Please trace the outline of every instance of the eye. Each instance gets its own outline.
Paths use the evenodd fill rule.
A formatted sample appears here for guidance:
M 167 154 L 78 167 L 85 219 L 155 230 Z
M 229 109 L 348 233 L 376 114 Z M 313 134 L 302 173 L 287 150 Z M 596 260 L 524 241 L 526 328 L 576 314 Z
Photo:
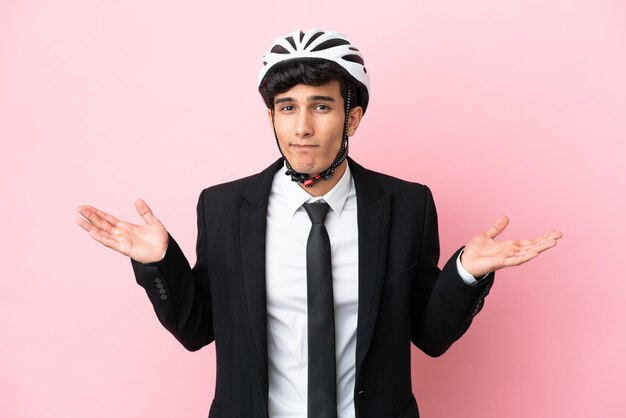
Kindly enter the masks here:
M 326 110 L 330 110 L 330 107 L 327 105 L 323 104 L 319 104 L 315 106 L 316 109 L 326 111 Z
M 282 111 L 290 111 L 294 110 L 294 106 L 292 105 L 286 105 L 282 107 L 279 109 Z

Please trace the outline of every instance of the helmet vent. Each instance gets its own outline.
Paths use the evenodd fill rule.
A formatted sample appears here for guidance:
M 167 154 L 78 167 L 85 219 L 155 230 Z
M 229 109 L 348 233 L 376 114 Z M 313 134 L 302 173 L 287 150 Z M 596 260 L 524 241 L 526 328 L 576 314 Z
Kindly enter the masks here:
M 311 36 L 311 37 L 308 41 L 304 47 L 305 51 L 311 43 L 319 37 L 325 33 L 323 32 L 318 32 Z
M 292 46 L 295 49 L 297 49 L 295 42 L 292 36 L 289 36 L 285 38 Z
M 358 63 L 362 65 L 364 65 L 364 61 L 361 56 L 357 55 L 346 55 L 341 58 L 347 61 Z
M 311 50 L 311 52 L 319 51 L 332 48 L 337 46 L 344 45 L 350 45 L 349 41 L 344 39 L 340 39 L 334 38 L 336 39 L 331 39 L 323 42 Z
M 277 45 L 279 44 L 275 45 L 274 46 L 271 50 L 272 53 L 283 54 L 289 54 L 289 51 L 281 45 Z

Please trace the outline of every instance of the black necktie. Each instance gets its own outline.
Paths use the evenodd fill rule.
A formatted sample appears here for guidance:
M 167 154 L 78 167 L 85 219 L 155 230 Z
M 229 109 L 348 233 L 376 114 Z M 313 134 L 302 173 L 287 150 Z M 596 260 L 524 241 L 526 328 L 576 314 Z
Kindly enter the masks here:
M 307 243 L 307 289 L 308 311 L 308 418 L 337 418 L 335 342 L 334 301 L 333 296 L 330 242 L 324 222 L 329 208 L 328 203 L 322 202 L 303 205 L 311 220 L 312 224 Z

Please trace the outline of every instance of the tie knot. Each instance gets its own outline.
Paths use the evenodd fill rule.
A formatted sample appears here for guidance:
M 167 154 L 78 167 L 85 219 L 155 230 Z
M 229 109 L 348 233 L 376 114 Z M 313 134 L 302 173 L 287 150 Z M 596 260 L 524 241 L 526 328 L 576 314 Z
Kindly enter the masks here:
M 307 213 L 313 225 L 314 224 L 324 224 L 325 219 L 328 212 L 329 207 L 328 203 L 324 202 L 319 202 L 315 203 L 305 203 L 303 206 Z

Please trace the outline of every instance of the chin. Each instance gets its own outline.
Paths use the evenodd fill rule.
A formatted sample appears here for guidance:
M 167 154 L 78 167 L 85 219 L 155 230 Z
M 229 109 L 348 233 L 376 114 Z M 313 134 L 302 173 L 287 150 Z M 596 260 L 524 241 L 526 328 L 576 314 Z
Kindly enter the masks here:
M 309 174 L 317 174 L 322 170 L 318 170 L 315 163 L 307 163 L 301 162 L 296 159 L 288 159 L 291 166 L 295 171 L 299 173 Z

